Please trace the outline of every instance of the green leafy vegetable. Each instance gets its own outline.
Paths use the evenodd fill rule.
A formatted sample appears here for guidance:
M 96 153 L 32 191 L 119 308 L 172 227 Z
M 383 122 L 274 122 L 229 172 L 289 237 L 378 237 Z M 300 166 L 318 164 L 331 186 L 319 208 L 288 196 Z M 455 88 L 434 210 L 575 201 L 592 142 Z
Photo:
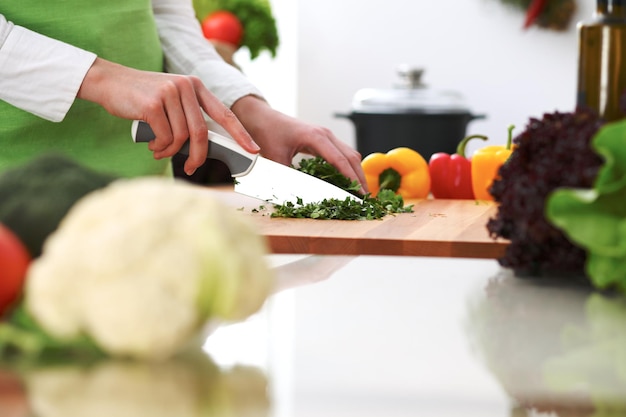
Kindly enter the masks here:
M 560 231 L 545 218 L 545 203 L 548 196 L 556 189 L 562 187 L 590 188 L 597 177 L 598 170 L 604 161 L 592 148 L 590 143 L 603 123 L 594 112 L 584 109 L 577 109 L 573 112 L 562 112 L 544 113 L 541 118 L 530 118 L 524 131 L 514 139 L 515 150 L 507 161 L 499 170 L 499 178 L 495 180 L 490 190 L 497 204 L 497 215 L 489 219 L 487 227 L 491 237 L 507 239 L 509 243 L 503 255 L 497 260 L 501 266 L 513 269 L 518 276 L 550 276 L 555 274 L 575 277 L 584 274 L 585 251 L 576 246 Z
M 45 153 L 2 173 L 0 177 L 0 222 L 7 226 L 19 236 L 34 257 L 41 255 L 43 243 L 59 224 L 73 205 L 80 199 L 91 192 L 104 187 L 113 181 L 115 177 L 92 170 L 61 154 L 53 153 Z
M 413 211 L 412 206 L 404 206 L 404 199 L 390 190 L 381 190 L 376 198 L 369 194 L 363 195 L 360 192 L 361 187 L 357 181 L 351 180 L 339 172 L 338 169 L 320 157 L 302 159 L 296 169 L 332 184 L 363 199 L 359 201 L 349 198 L 343 199 L 325 199 L 319 202 L 303 204 L 302 199 L 298 199 L 296 203 L 288 202 L 281 204 L 275 204 L 270 216 L 275 218 L 279 217 L 288 218 L 306 218 L 324 220 L 371 220 L 380 219 L 388 214 L 403 213 L 409 213 Z M 258 209 L 252 209 L 255 214 L 266 207 L 262 206 Z
M 359 193 L 361 187 L 357 181 L 351 180 L 339 172 L 336 167 L 327 162 L 323 158 L 318 156 L 318 157 L 302 159 L 299 163 L 298 170 L 321 179 L 360 197 L 362 196 Z
M 604 158 L 604 163 L 599 172 L 592 189 L 561 188 L 552 193 L 546 203 L 546 217 L 557 227 L 561 229 L 573 242 L 587 251 L 586 272 L 593 284 L 599 288 L 617 288 L 626 294 L 626 146 L 624 146 L 626 135 L 626 121 L 604 125 L 592 141 L 592 148 Z
M 302 200 L 299 199 L 297 203 L 287 202 L 281 205 L 276 205 L 270 217 L 301 218 L 309 218 L 323 220 L 373 220 L 380 219 L 388 214 L 399 213 L 407 213 L 412 212 L 412 205 L 405 207 L 402 197 L 389 190 L 381 190 L 377 198 L 370 197 L 368 193 L 361 202 L 348 198 L 344 200 L 334 199 L 326 199 L 320 202 L 314 203 L 302 204 Z
M 80 336 L 71 340 L 61 340 L 54 337 L 44 331 L 21 304 L 13 310 L 7 320 L 0 323 L 0 357 L 4 360 L 9 359 L 13 361 L 33 362 L 43 360 L 48 361 L 62 360 L 70 358 L 74 360 L 81 359 L 95 359 L 105 356 L 102 352 L 90 338 L 84 336 Z
M 210 13 L 220 10 L 225 10 L 230 12 L 237 16 L 244 28 L 244 33 L 241 45 L 248 48 L 251 60 L 257 58 L 262 51 L 266 50 L 270 53 L 272 57 L 276 56 L 279 39 L 275 20 L 268 0 L 193 0 L 193 3 L 197 18 L 200 22 Z
M 388 214 L 413 212 L 412 205 L 404 207 L 403 198 L 390 190 L 381 190 L 376 198 L 368 194 L 364 196 L 359 193 L 361 187 L 357 181 L 351 180 L 339 172 L 338 169 L 320 157 L 302 159 L 296 169 L 332 184 L 362 198 L 361 202 L 348 198 L 343 200 L 337 199 L 326 199 L 320 202 L 304 204 L 300 198 L 295 204 L 291 202 L 287 202 L 281 205 L 275 205 L 270 217 L 299 218 L 307 218 L 323 220 L 371 220 L 380 219 Z

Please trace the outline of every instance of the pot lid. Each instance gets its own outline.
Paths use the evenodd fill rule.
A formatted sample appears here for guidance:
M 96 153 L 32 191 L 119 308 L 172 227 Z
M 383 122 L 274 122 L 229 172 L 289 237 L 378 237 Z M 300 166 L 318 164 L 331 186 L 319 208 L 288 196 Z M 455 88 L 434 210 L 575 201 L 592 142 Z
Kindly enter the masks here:
M 469 112 L 461 94 L 453 91 L 439 90 L 432 89 L 422 82 L 424 70 L 420 68 L 402 66 L 397 71 L 401 81 L 389 89 L 364 88 L 356 92 L 352 102 L 352 111 L 363 112 L 390 113 L 405 112 L 448 113 Z

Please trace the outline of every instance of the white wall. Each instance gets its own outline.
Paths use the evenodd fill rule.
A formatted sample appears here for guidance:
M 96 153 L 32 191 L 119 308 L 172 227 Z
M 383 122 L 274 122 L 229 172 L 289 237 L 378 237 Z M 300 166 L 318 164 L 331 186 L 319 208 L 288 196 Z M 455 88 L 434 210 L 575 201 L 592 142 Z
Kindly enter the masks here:
M 470 122 L 468 133 L 487 134 L 495 144 L 505 142 L 507 125 L 514 124 L 516 134 L 524 129 L 530 117 L 540 117 L 544 112 L 569 111 L 574 109 L 577 56 L 576 21 L 591 16 L 596 2 L 589 0 L 578 0 L 578 10 L 568 31 L 558 32 L 534 28 L 522 31 L 523 12 L 506 8 L 499 0 L 273 0 L 272 4 L 278 21 L 282 44 L 278 59 L 272 60 L 265 56 L 242 66 L 252 79 L 261 86 L 275 106 L 302 119 L 329 127 L 337 136 L 354 146 L 354 130 L 350 121 L 334 117 L 334 113 L 349 111 L 352 97 L 357 90 L 364 87 L 389 88 L 396 80 L 396 66 L 403 63 L 425 67 L 425 81 L 434 88 L 450 89 L 462 92 L 472 112 L 488 115 L 486 119 Z
M 297 10 L 298 2 L 294 0 L 270 0 L 279 33 L 280 42 L 276 57 L 272 58 L 268 51 L 264 51 L 252 62 L 249 58 L 249 51 L 243 48 L 236 53 L 235 60 L 245 73 L 263 92 L 265 97 L 273 107 L 289 115 L 297 116 L 297 98 L 298 62 L 297 58 L 298 40 L 297 34 L 298 30 Z

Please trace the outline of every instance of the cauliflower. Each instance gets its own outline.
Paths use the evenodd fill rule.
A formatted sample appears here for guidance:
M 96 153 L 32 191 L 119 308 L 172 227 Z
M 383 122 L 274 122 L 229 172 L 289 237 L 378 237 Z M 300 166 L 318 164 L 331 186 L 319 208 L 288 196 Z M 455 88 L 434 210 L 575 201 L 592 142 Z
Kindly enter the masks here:
M 72 340 L 84 335 L 90 338 L 107 354 L 149 359 L 167 358 L 183 348 L 200 332 L 209 319 L 241 320 L 260 309 L 271 290 L 274 279 L 264 256 L 267 252 L 264 239 L 258 235 L 239 213 L 224 205 L 199 187 L 165 178 L 120 179 L 106 187 L 88 194 L 76 203 L 44 245 L 42 255 L 32 263 L 27 276 L 24 301 L 26 310 L 48 334 L 61 340 Z

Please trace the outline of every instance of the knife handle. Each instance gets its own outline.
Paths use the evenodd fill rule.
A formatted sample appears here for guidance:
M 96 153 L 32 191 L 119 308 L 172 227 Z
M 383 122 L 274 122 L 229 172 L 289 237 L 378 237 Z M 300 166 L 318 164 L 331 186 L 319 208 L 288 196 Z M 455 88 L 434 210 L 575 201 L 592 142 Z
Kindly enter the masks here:
M 238 177 L 247 174 L 252 168 L 258 155 L 246 151 L 238 144 L 233 140 L 209 130 L 209 148 L 207 158 L 216 159 L 225 163 L 229 169 L 232 177 Z M 143 121 L 135 120 L 132 125 L 131 132 L 134 143 L 147 142 L 155 139 L 155 135 L 148 123 Z M 189 141 L 187 141 L 179 151 L 178 153 L 185 155 L 189 155 Z

